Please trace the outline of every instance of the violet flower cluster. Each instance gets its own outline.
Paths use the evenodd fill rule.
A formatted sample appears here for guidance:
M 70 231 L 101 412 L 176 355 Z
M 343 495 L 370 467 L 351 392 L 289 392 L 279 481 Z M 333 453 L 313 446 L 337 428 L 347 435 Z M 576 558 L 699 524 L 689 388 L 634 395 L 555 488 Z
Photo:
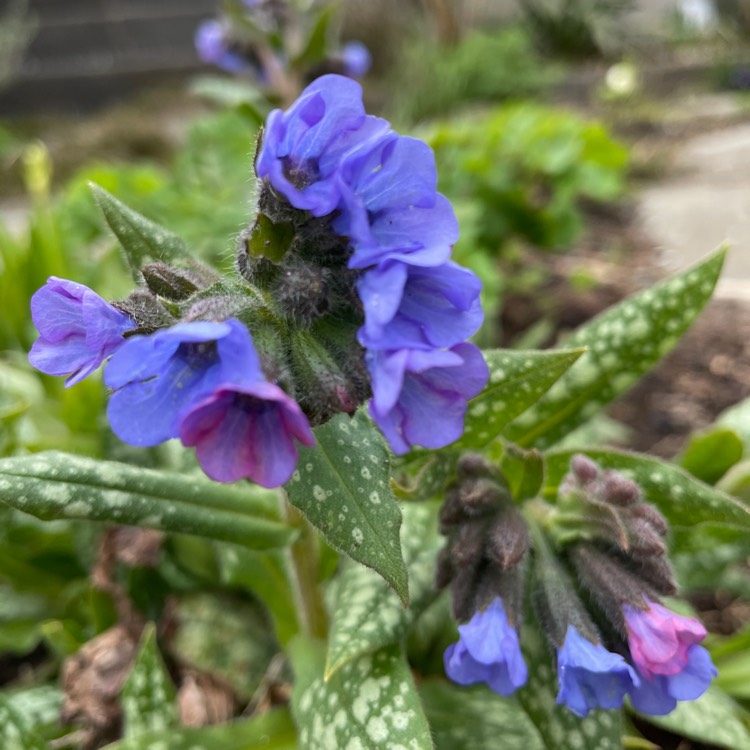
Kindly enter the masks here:
M 453 611 L 459 622 L 459 640 L 445 651 L 445 674 L 460 685 L 482 682 L 501 695 L 508 695 L 525 684 L 527 675 L 519 642 L 525 590 L 530 580 L 534 609 L 542 629 L 555 651 L 559 688 L 557 702 L 582 718 L 594 709 L 620 709 L 628 696 L 634 709 L 653 716 L 671 713 L 679 701 L 698 699 L 706 690 L 717 673 L 707 650 L 701 644 L 707 632 L 698 620 L 675 613 L 658 602 L 658 595 L 676 591 L 660 539 L 666 532 L 666 523 L 655 508 L 642 502 L 638 486 L 617 472 L 602 471 L 585 456 L 576 456 L 562 487 L 561 508 L 575 515 L 587 541 L 573 540 L 555 551 L 539 529 L 530 543 L 523 519 L 497 469 L 481 457 L 466 455 L 459 461 L 458 480 L 449 490 L 440 514 L 441 530 L 449 539 L 438 560 L 437 586 L 452 584 Z M 582 585 L 599 610 L 591 614 L 576 589 Z M 570 536 L 570 521 L 564 518 L 565 536 Z M 530 576 L 523 571 L 528 565 L 533 570 Z
M 461 435 L 467 401 L 483 389 L 489 374 L 479 349 L 465 341 L 482 324 L 479 278 L 450 260 L 451 249 L 458 236 L 457 222 L 450 203 L 436 191 L 437 179 L 433 153 L 422 141 L 396 134 L 386 121 L 365 113 L 358 83 L 340 76 L 326 75 L 312 83 L 286 112 L 275 110 L 269 117 L 256 167 L 259 176 L 294 207 L 319 218 L 330 217 L 332 231 L 346 240 L 350 252 L 345 265 L 357 274 L 356 287 L 365 317 L 358 334 L 371 380 L 370 413 L 396 453 L 404 453 L 414 444 L 436 449 L 455 441 Z
M 152 446 L 176 437 L 194 449 L 207 475 L 223 483 L 246 477 L 269 488 L 288 481 L 298 460 L 298 445 L 314 445 L 313 428 L 341 412 L 351 414 L 371 396 L 370 412 L 395 452 L 403 453 L 413 445 L 439 448 L 459 438 L 468 401 L 485 386 L 489 374 L 479 349 L 465 341 L 482 323 L 478 278 L 449 259 L 459 229 L 449 202 L 437 192 L 433 154 L 423 142 L 396 134 L 385 121 L 365 114 L 359 85 L 344 76 L 327 75 L 312 83 L 288 110 L 271 112 L 255 167 L 260 179 L 257 220 L 240 235 L 237 268 L 239 278 L 225 284 L 214 272 L 189 259 L 174 268 L 156 261 L 140 268 L 145 285 L 112 306 L 81 284 L 53 278 L 32 299 L 33 318 L 41 334 L 30 355 L 31 363 L 47 374 L 69 374 L 68 385 L 78 382 L 108 360 L 103 381 L 112 391 L 107 411 L 114 434 L 134 446 Z M 273 259 L 262 254 L 273 245 Z

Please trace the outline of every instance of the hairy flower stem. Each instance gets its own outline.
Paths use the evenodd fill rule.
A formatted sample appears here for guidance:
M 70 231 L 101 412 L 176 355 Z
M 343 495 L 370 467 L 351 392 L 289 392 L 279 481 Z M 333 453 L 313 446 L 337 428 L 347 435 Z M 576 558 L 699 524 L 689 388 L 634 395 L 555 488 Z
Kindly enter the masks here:
M 290 504 L 285 493 L 280 501 L 282 516 L 289 525 L 300 532 L 299 536 L 289 549 L 289 574 L 301 632 L 316 638 L 325 638 L 328 630 L 328 620 L 318 579 L 319 553 L 318 541 L 313 529 L 300 512 Z

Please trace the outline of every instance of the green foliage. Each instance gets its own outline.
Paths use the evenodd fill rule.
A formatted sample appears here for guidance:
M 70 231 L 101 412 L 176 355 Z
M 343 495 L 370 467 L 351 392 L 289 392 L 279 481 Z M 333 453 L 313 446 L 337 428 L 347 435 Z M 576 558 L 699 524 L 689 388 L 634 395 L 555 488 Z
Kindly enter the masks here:
M 404 746 L 414 750 L 431 750 L 433 746 L 429 728 L 416 690 L 411 672 L 399 646 L 393 645 L 362 656 L 346 664 L 328 680 L 324 679 L 324 648 L 316 642 L 300 638 L 291 645 L 291 656 L 296 678 L 292 701 L 292 708 L 299 731 L 299 750 L 319 750 L 323 748 L 348 748 L 362 750 L 398 750 Z
M 431 680 L 420 685 L 420 695 L 433 734 L 436 750 L 496 750 L 500 738 L 502 738 L 502 746 L 508 750 L 546 750 L 549 746 L 545 745 L 533 722 L 522 708 L 516 698 L 502 698 L 484 686 L 463 687 L 436 680 Z
M 107 746 L 108 750 L 195 750 L 195 748 L 210 748 L 216 750 L 297 750 L 296 732 L 289 712 L 283 709 L 277 709 L 271 712 L 247 719 L 226 724 L 198 729 L 188 729 L 184 728 L 152 731 L 119 741 Z
M 389 485 L 389 458 L 383 438 L 368 418 L 361 412 L 352 418 L 342 414 L 315 430 L 317 445 L 312 448 L 301 448 L 298 468 L 286 487 L 290 502 L 299 509 L 333 547 L 378 572 L 394 589 L 405 604 L 409 599 L 407 571 L 403 561 L 399 538 L 401 513 Z
M 108 225 L 119 241 L 124 252 L 127 263 L 136 284 L 141 280 L 140 268 L 148 262 L 159 261 L 167 263 L 183 259 L 187 253 L 185 245 L 179 237 L 135 212 L 98 185 L 92 183 L 91 188 L 95 199 Z
M 341 667 L 354 659 L 388 645 L 401 642 L 406 635 L 410 626 L 437 595 L 433 585 L 435 557 L 443 542 L 437 532 L 437 508 L 435 503 L 409 503 L 403 507 L 404 522 L 401 531 L 401 541 L 405 562 L 410 573 L 410 604 L 406 609 L 394 591 L 373 571 L 351 562 L 345 565 L 337 583 L 324 677 L 328 679 Z
M 689 703 L 678 703 L 677 708 L 666 716 L 641 716 L 649 723 L 700 743 L 729 750 L 750 750 L 750 714 L 720 690 L 714 687 L 709 689 L 703 696 Z
M 152 731 L 156 732 L 174 729 L 179 725 L 178 721 L 175 689 L 163 662 L 156 639 L 155 626 L 151 623 L 146 626 L 143 632 L 136 660 L 123 687 L 121 696 L 124 718 L 124 734 L 126 738 L 133 737 Z
M 503 429 L 512 421 L 540 399 L 559 378 L 575 363 L 585 350 L 579 349 L 568 351 L 553 351 L 539 352 L 533 351 L 491 350 L 483 352 L 490 374 L 489 384 L 483 392 L 471 401 L 466 417 L 464 434 L 458 443 L 461 448 L 472 449 L 486 448 L 503 433 Z
M 679 460 L 680 465 L 696 477 L 709 484 L 714 484 L 724 476 L 730 468 L 739 462 L 743 456 L 744 447 L 741 439 L 733 430 L 721 427 L 716 427 L 701 434 L 692 435 Z
M 634 7 L 634 0 L 552 0 L 521 0 L 520 4 L 527 25 L 534 36 L 539 47 L 549 54 L 572 58 L 583 58 L 608 56 L 620 50 L 623 45 L 623 14 Z
M 236 487 L 223 486 L 202 477 L 148 470 L 114 462 L 103 462 L 62 453 L 50 452 L 26 457 L 0 459 L 0 498 L 5 503 L 43 519 L 72 518 L 140 525 L 150 528 L 196 534 L 261 549 L 285 545 L 293 539 L 295 532 L 279 521 L 273 493 L 257 488 L 246 491 Z
M 397 122 L 415 122 L 432 117 L 445 115 L 464 105 L 481 102 L 494 102 L 537 94 L 547 87 L 556 76 L 555 72 L 543 66 L 543 62 L 535 53 L 528 37 L 521 27 L 469 33 L 454 46 L 439 46 L 425 38 L 416 38 L 403 45 L 400 58 L 396 62 L 393 69 L 395 85 L 391 87 L 393 98 L 390 108 Z M 403 74 L 406 69 L 409 73 L 407 79 Z
M 726 251 L 721 250 L 700 264 L 671 279 L 630 297 L 609 309 L 578 329 L 565 343 L 571 347 L 589 347 L 587 351 L 538 403 L 513 422 L 505 432 L 506 437 L 522 446 L 549 447 L 597 413 L 602 407 L 627 390 L 673 348 L 711 296 L 723 264 Z
M 532 103 L 521 103 L 498 108 L 480 116 L 450 120 L 431 127 L 427 133 L 428 141 L 435 151 L 441 190 L 455 203 L 458 214 L 470 219 L 462 224 L 462 232 L 469 239 L 460 241 L 457 250 L 462 253 L 462 244 L 475 245 L 493 256 L 500 254 L 510 238 L 519 238 L 535 246 L 550 249 L 566 249 L 580 236 L 584 225 L 579 203 L 582 198 L 610 202 L 622 194 L 628 158 L 626 149 L 612 138 L 602 124 L 585 120 L 573 114 Z

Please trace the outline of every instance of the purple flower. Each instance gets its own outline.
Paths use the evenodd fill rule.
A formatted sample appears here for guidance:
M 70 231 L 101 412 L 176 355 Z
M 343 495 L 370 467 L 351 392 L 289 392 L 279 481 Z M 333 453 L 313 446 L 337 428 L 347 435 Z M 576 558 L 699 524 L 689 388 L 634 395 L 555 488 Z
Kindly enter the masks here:
M 115 308 L 86 286 L 64 279 L 50 276 L 45 286 L 38 290 L 31 299 L 32 319 L 41 336 L 34 342 L 29 355 L 29 361 L 37 370 L 52 375 L 68 375 L 66 387 L 78 383 L 98 368 L 102 362 L 126 342 L 122 335 L 135 327 L 135 323 L 126 315 Z
M 314 445 L 315 440 L 307 419 L 296 402 L 275 384 L 259 381 L 247 386 L 221 386 L 205 399 L 194 406 L 183 418 L 180 429 L 180 438 L 185 446 L 195 446 L 199 462 L 207 475 L 220 482 L 231 482 L 247 477 L 267 488 L 278 487 L 289 479 L 297 463 L 298 452 L 294 439 L 308 446 Z
M 703 694 L 717 672 L 706 649 L 698 644 L 707 636 L 704 626 L 696 619 L 679 615 L 654 602 L 646 599 L 647 609 L 643 610 L 628 606 L 623 607 L 631 656 L 638 673 L 642 677 L 640 687 L 631 691 L 631 699 L 637 710 L 657 715 L 669 713 L 675 708 L 677 700 L 692 700 Z
M 388 132 L 372 147 L 347 156 L 341 166 L 339 176 L 343 209 L 332 225 L 338 233 L 351 239 L 354 252 L 349 261 L 349 268 L 365 268 L 387 259 L 394 259 L 416 265 L 438 265 L 446 262 L 458 235 L 458 224 L 450 203 L 436 191 L 437 179 L 433 151 L 422 141 Z
M 356 154 L 361 150 L 366 150 L 390 129 L 388 123 L 378 118 L 365 115 L 359 84 L 344 76 L 326 75 L 317 79 L 307 87 L 287 111 L 275 110 L 268 117 L 256 166 L 258 177 L 264 178 L 296 208 L 309 210 L 314 216 L 324 216 L 335 210 L 340 202 L 340 186 L 337 178 L 342 160 L 347 153 Z
M 182 323 L 147 336 L 132 336 L 114 355 L 105 370 L 104 383 L 115 390 L 108 404 L 108 417 L 113 430 L 120 439 L 133 445 L 150 446 L 178 436 L 183 417 L 222 385 L 251 386 L 263 379 L 260 362 L 247 329 L 237 319 L 224 322 L 200 322 Z
M 520 648 L 517 631 L 508 621 L 502 600 L 497 597 L 485 610 L 476 612 L 468 623 L 458 627 L 460 637 L 458 642 L 449 646 L 444 655 L 445 670 L 448 677 L 458 684 L 467 685 L 483 682 L 500 695 L 508 696 L 526 683 L 527 669 Z
M 196 31 L 194 40 L 197 53 L 202 61 L 214 65 L 232 73 L 237 73 L 253 68 L 251 64 L 239 54 L 231 50 L 228 46 L 224 28 L 221 23 L 215 20 L 207 20 L 199 25 Z
M 468 343 L 461 343 L 448 350 L 422 350 L 368 351 L 367 364 L 371 374 L 373 397 L 370 403 L 370 413 L 396 454 L 404 454 L 413 444 L 429 448 L 441 448 L 457 440 L 462 434 L 467 402 L 484 388 L 488 379 L 488 368 L 478 348 Z
M 365 310 L 365 323 L 359 334 L 360 343 L 368 349 L 423 349 L 449 347 L 466 340 L 480 327 L 483 317 L 480 300 L 481 282 L 472 272 L 452 262 L 435 267 L 408 266 L 396 261 L 388 261 L 362 275 L 358 284 L 358 291 Z
M 341 52 L 341 57 L 344 68 L 345 74 L 352 78 L 361 78 L 369 71 L 372 64 L 372 57 L 366 45 L 359 41 L 350 41 L 343 45 Z
M 580 717 L 585 717 L 591 710 L 599 708 L 608 709 L 620 708 L 627 693 L 640 684 L 640 680 L 633 669 L 621 655 L 610 652 L 601 643 L 594 643 L 583 636 L 571 624 L 567 631 L 564 643 L 558 652 L 557 660 L 560 691 L 557 697 L 557 704 L 564 704 L 574 713 Z

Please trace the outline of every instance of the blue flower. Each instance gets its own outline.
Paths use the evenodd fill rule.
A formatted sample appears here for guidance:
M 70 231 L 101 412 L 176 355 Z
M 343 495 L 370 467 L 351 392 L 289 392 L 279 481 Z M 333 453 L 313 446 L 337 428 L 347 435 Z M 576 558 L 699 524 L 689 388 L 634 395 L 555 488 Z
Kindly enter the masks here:
M 258 176 L 265 179 L 296 208 L 308 210 L 315 216 L 325 216 L 334 211 L 341 201 L 340 185 L 338 177 L 342 161 L 347 154 L 355 155 L 361 150 L 368 150 L 390 128 L 387 122 L 365 114 L 359 84 L 345 76 L 327 75 L 319 78 L 309 85 L 287 111 L 275 110 L 268 117 L 256 166 Z
M 315 441 L 307 419 L 296 402 L 277 385 L 259 380 L 254 384 L 243 386 L 221 386 L 185 414 L 180 425 L 180 438 L 185 446 L 195 446 L 198 460 L 207 475 L 220 482 L 232 482 L 245 477 L 267 488 L 277 487 L 285 483 L 294 471 L 298 457 L 295 439 L 305 445 L 314 445 Z
M 102 362 L 126 342 L 122 335 L 135 327 L 134 321 L 108 303 L 86 286 L 64 279 L 50 277 L 45 285 L 32 296 L 31 303 L 32 319 L 40 334 L 29 354 L 29 361 L 37 370 L 52 375 L 68 375 L 66 387 L 78 383 L 98 368 Z
M 568 628 L 563 646 L 559 649 L 557 659 L 560 690 L 557 699 L 557 704 L 565 704 L 572 712 L 581 717 L 585 717 L 591 710 L 599 708 L 608 709 L 620 708 L 627 693 L 640 684 L 640 680 L 633 669 L 622 656 L 609 651 L 599 643 L 594 643 L 582 636 L 571 624 Z
M 461 437 L 468 400 L 478 394 L 486 385 L 489 375 L 487 366 L 478 348 L 468 343 L 461 343 L 448 350 L 433 349 L 423 350 L 368 351 L 366 358 L 371 377 L 373 395 L 370 405 L 370 413 L 396 454 L 406 453 L 413 444 L 429 448 L 441 448 Z
M 453 245 L 458 238 L 458 225 L 451 203 L 436 191 L 437 177 L 433 152 L 424 142 L 387 131 L 373 147 L 348 154 L 341 166 L 339 175 L 342 204 L 340 214 L 331 225 L 340 235 L 349 237 L 354 251 L 349 261 L 349 268 L 366 268 L 388 259 L 401 261 L 415 265 L 440 265 L 448 260 Z
M 449 347 L 466 340 L 480 327 L 483 317 L 480 300 L 481 282 L 473 273 L 452 262 L 435 267 L 408 266 L 397 261 L 387 261 L 362 275 L 357 288 L 365 311 L 365 323 L 359 334 L 359 342 L 368 349 L 423 349 Z
M 640 685 L 630 690 L 630 696 L 633 707 L 643 713 L 654 715 L 666 715 L 675 709 L 678 700 L 696 700 L 708 689 L 712 680 L 717 674 L 716 668 L 713 664 L 709 652 L 701 645 L 693 645 L 687 648 L 685 665 L 676 674 L 645 674 L 636 667 L 640 678 Z
M 500 695 L 508 696 L 527 682 L 527 669 L 520 648 L 517 630 L 508 622 L 502 600 L 497 597 L 485 610 L 476 612 L 468 623 L 458 627 L 460 637 L 458 642 L 449 646 L 444 655 L 444 663 L 447 676 L 458 684 L 467 685 L 483 682 Z
M 202 61 L 216 66 L 231 73 L 239 73 L 253 68 L 249 61 L 239 54 L 231 50 L 227 44 L 225 31 L 221 23 L 215 20 L 207 20 L 199 25 L 196 30 L 194 42 L 197 53 Z
M 366 45 L 359 41 L 350 41 L 343 45 L 341 52 L 341 57 L 345 74 L 352 78 L 360 78 L 368 72 L 372 64 L 372 57 Z
M 704 693 L 717 673 L 709 654 L 699 643 L 706 637 L 706 629 L 698 620 L 675 613 L 656 602 L 645 599 L 646 609 L 625 606 L 624 612 L 631 656 L 636 669 L 641 678 L 640 686 L 631 692 L 631 701 L 636 709 L 652 715 L 662 715 L 670 713 L 676 706 L 677 700 L 694 700 Z
M 114 355 L 105 370 L 104 383 L 114 390 L 108 405 L 108 417 L 114 433 L 127 443 L 140 446 L 151 446 L 179 436 L 181 422 L 185 414 L 224 384 L 239 386 L 252 385 L 263 379 L 260 362 L 247 329 L 238 321 L 231 319 L 225 322 L 200 322 L 182 323 L 147 336 L 132 336 Z

